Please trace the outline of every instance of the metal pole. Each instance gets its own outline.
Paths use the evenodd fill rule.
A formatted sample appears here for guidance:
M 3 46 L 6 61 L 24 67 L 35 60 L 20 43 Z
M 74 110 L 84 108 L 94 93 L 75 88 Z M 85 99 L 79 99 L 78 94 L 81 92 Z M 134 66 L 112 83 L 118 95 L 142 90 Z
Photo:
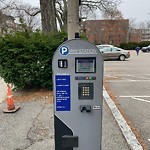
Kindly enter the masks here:
M 79 0 L 68 0 L 68 40 L 76 38 L 75 37 L 75 33 L 79 33 Z

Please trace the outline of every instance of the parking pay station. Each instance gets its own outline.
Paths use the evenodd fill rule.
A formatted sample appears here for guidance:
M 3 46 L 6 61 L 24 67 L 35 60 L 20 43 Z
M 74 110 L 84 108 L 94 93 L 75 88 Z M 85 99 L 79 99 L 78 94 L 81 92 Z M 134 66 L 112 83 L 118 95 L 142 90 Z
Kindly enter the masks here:
M 96 46 L 87 41 L 79 39 L 73 39 L 66 42 L 59 46 L 54 55 L 53 60 L 53 69 L 54 109 L 54 117 L 55 139 L 55 150 L 101 150 L 102 123 L 102 110 L 103 88 L 103 59 L 100 52 Z

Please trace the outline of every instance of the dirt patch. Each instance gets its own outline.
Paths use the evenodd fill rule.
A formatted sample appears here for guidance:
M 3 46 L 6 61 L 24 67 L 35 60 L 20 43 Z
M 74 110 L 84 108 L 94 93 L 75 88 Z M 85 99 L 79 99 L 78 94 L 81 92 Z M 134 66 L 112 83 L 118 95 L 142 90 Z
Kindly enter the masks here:
M 16 102 L 20 102 L 33 101 L 42 101 L 44 99 L 45 101 L 45 99 L 49 102 L 47 103 L 51 103 L 52 105 L 53 101 L 53 92 L 48 90 L 45 90 L 41 89 L 43 90 L 38 90 L 22 91 L 18 91 L 12 92 L 14 101 Z
M 122 78 L 120 77 L 105 77 L 105 80 L 108 80 L 106 81 L 111 80 L 122 80 Z
M 110 97 L 115 103 L 117 105 L 118 105 L 118 101 L 117 101 L 115 96 L 113 92 L 110 90 L 109 84 L 108 81 L 107 83 L 105 79 L 104 84 L 105 88 L 107 91 Z
M 112 72 L 116 73 L 114 72 L 123 73 L 124 73 L 125 70 L 123 69 L 118 68 L 120 69 L 115 68 L 117 67 L 113 68 L 111 67 L 109 70 L 108 68 L 106 69 L 108 73 L 109 72 L 114 73 Z

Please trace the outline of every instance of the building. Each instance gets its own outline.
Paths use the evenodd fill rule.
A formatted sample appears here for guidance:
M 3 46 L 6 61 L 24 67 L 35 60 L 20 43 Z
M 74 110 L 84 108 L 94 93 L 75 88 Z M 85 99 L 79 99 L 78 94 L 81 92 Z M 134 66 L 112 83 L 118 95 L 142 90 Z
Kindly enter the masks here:
M 83 33 L 85 33 L 88 38 L 89 41 L 95 44 L 107 44 L 118 45 L 125 42 L 125 43 L 129 41 L 129 20 L 127 19 L 123 19 L 121 20 L 88 20 L 83 23 Z
M 141 29 L 141 37 L 142 41 L 150 41 L 150 28 L 145 28 L 147 29 Z
M 130 29 L 129 32 L 129 42 L 133 42 L 140 43 L 142 40 L 142 36 L 141 29 Z

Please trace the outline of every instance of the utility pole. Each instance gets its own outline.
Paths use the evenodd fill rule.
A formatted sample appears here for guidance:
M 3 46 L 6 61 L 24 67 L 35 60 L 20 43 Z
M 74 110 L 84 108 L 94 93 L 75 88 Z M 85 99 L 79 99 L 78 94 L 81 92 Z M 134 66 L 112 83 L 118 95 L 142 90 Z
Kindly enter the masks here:
M 79 35 L 79 0 L 68 0 L 68 40 L 76 38 L 75 37 L 75 33 L 78 33 Z

